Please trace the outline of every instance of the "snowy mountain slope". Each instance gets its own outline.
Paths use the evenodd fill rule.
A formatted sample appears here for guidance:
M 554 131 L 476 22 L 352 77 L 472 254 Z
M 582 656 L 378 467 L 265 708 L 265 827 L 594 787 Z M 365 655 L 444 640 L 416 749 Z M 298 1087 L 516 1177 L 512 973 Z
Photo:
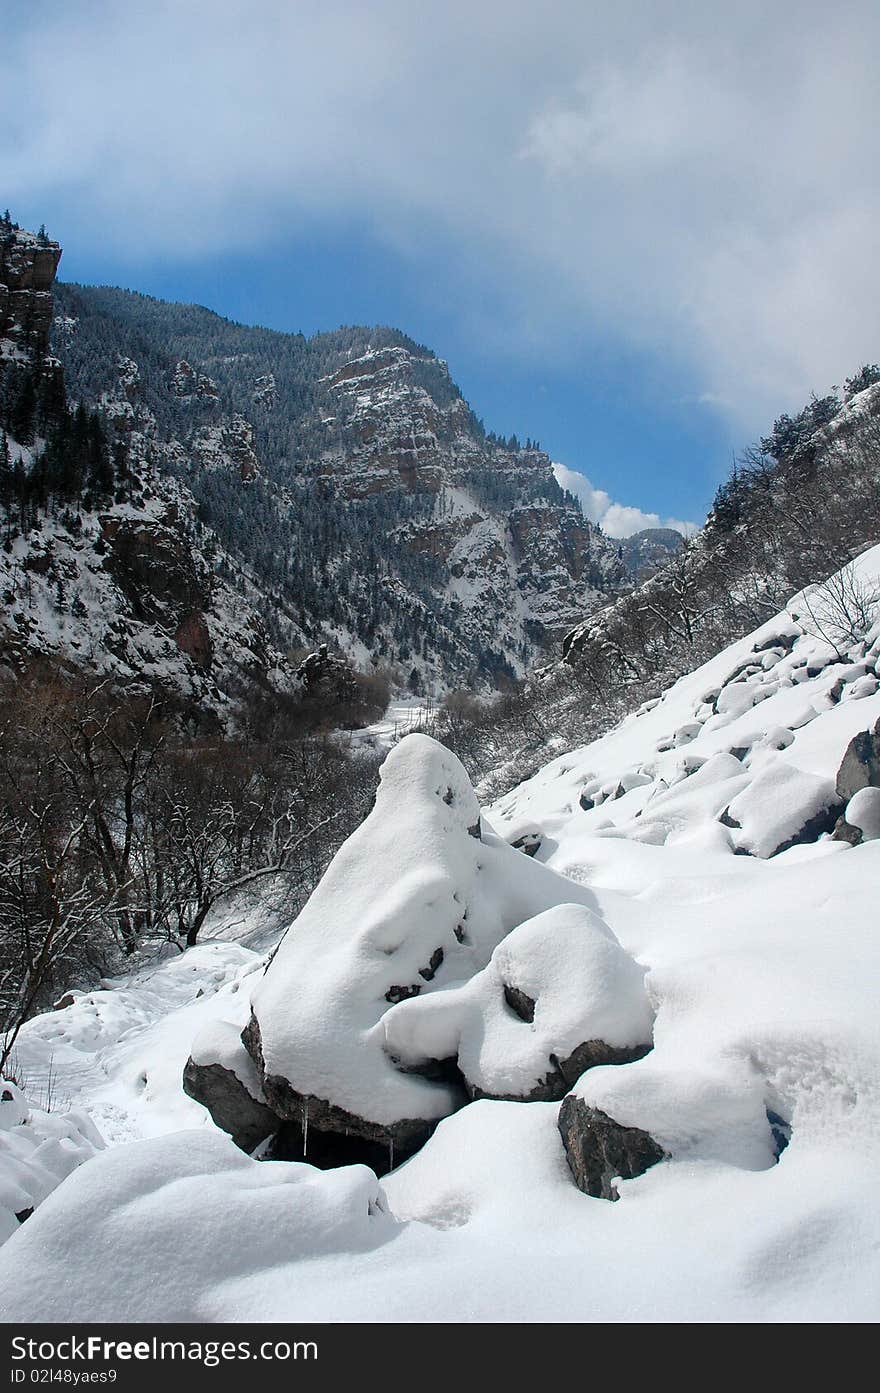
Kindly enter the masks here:
M 695 643 L 703 657 L 725 645 L 725 638 L 747 633 L 784 604 L 790 593 L 837 571 L 880 537 L 880 367 L 867 364 L 843 386 L 842 396 L 814 397 L 796 417 L 778 417 L 769 436 L 746 448 L 717 492 L 706 526 L 633 590 L 622 595 L 579 624 L 563 639 L 563 664 L 594 682 L 611 684 L 684 672 L 692 663 Z
M 452 380 L 445 362 L 393 329 L 348 329 L 310 339 L 235 325 L 195 306 L 172 305 L 116 290 L 57 286 L 56 347 L 75 396 L 101 405 L 124 440 L 145 439 L 153 460 L 185 481 L 226 548 L 268 594 L 291 645 L 335 641 L 361 664 L 371 657 L 399 664 L 405 680 L 414 669 L 423 689 L 440 689 L 459 681 L 489 687 L 501 673 L 520 675 L 603 597 L 627 583 L 619 553 L 556 482 L 548 457 L 532 445 L 488 437 Z
M 568 893 L 643 970 L 653 1021 L 653 1049 L 628 1063 L 594 1064 L 573 1083 L 571 1108 L 598 1109 L 617 1127 L 649 1133 L 664 1158 L 633 1179 L 618 1179 L 619 1203 L 590 1198 L 575 1187 L 560 1134 L 560 1102 L 465 1101 L 419 1151 L 380 1183 L 361 1165 L 320 1172 L 296 1162 L 249 1162 L 189 1100 L 184 1135 L 164 1061 L 172 1035 L 177 1062 L 201 1019 L 245 1020 L 249 999 L 289 982 L 289 1020 L 295 1024 L 298 980 L 279 953 L 265 978 L 250 959 L 237 965 L 237 993 L 218 960 L 215 993 L 192 1001 L 192 987 L 229 946 L 203 947 L 185 997 L 188 954 L 165 967 L 167 1014 L 135 1037 L 141 1069 L 155 1068 L 170 1092 L 148 1125 L 129 1081 L 116 1095 L 135 1121 L 128 1133 L 153 1137 L 87 1161 L 51 1195 L 0 1251 L 0 1299 L 4 1318 L 270 1320 L 868 1321 L 876 1318 L 880 1293 L 880 1217 L 875 1199 L 880 1140 L 880 1042 L 875 989 L 880 963 L 876 924 L 880 847 L 860 804 L 876 802 L 880 765 L 870 734 L 880 717 L 880 547 L 855 565 L 866 622 L 831 633 L 820 595 L 795 596 L 786 610 L 682 680 L 603 739 L 558 759 L 483 814 L 487 848 L 528 834 L 534 858 L 517 854 L 517 879 L 556 873 L 560 906 Z M 567 978 L 553 969 L 554 936 L 518 926 L 501 941 L 500 982 L 517 988 L 510 1011 L 497 1017 L 499 986 L 428 982 L 424 995 L 376 1006 L 398 1058 L 407 1044 L 424 1048 L 425 1028 L 448 1040 L 450 1020 L 472 1051 L 474 1023 L 485 1022 L 487 1043 L 508 1038 L 528 1077 L 556 1027 L 567 1027 Z M 365 923 L 352 920 L 346 981 L 358 981 L 368 907 L 373 940 L 390 923 L 423 933 L 425 886 L 402 886 L 396 901 L 377 878 L 362 889 Z M 378 855 L 390 860 L 431 822 L 399 796 L 385 811 L 387 847 L 370 839 L 363 872 Z M 26 1025 L 21 1050 L 45 1051 L 48 1019 L 61 1031 L 75 1005 Z M 287 1184 L 298 1235 L 279 1245 L 275 1184 Z M 199 1241 L 223 1206 L 234 1210 L 235 1242 Z M 550 911 L 561 942 L 579 932 L 577 916 Z M 111 1287 L 104 1276 L 111 1256 L 124 1276 Z M 78 1276 L 71 1291 L 58 1253 Z M 851 836 L 854 816 L 866 830 L 861 842 Z M 412 736 L 394 754 L 418 752 Z M 324 1000 L 332 1018 L 338 986 Z
M 243 688 L 254 679 L 280 694 L 299 691 L 295 670 L 271 642 L 259 613 L 263 598 L 245 576 L 231 584 L 233 568 L 213 534 L 197 522 L 195 501 L 183 483 L 143 466 L 137 476 L 138 488 L 125 502 L 110 502 L 99 510 L 56 510 L 43 514 L 37 526 L 16 535 L 0 552 L 0 591 L 4 600 L 0 629 L 0 658 L 7 667 L 20 671 L 36 659 L 48 659 L 131 688 L 159 692 L 225 722 Z

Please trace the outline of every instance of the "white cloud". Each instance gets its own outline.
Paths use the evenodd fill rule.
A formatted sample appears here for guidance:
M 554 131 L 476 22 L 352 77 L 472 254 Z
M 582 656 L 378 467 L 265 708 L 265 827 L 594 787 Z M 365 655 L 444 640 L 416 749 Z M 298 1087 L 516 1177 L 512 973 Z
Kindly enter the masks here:
M 689 537 L 698 529 L 695 523 L 672 518 L 662 518 L 659 514 L 646 512 L 638 508 L 614 502 L 605 490 L 597 489 L 586 476 L 559 463 L 553 463 L 553 470 L 558 483 L 577 497 L 586 516 L 595 523 L 599 524 L 608 536 L 615 539 L 622 539 L 646 528 L 671 528 Z
M 64 208 L 68 231 L 136 261 L 170 254 L 200 257 L 249 243 L 258 248 L 292 230 L 354 220 L 424 263 L 426 280 L 441 280 L 466 323 L 525 354 L 561 353 L 586 324 L 593 340 L 654 353 L 686 391 L 726 417 L 742 437 L 879 355 L 880 279 L 874 274 L 880 203 L 875 56 L 880 42 L 880 9 L 869 0 L 845 0 L 834 8 L 813 0 L 743 0 L 735 6 L 563 0 L 446 0 L 440 7 L 423 0 L 327 0 L 319 6 L 274 0 L 163 0 L 122 6 L 112 0 L 47 1 L 44 6 L 11 8 L 0 53 L 1 185 L 8 203 Z M 492 287 L 492 314 L 482 323 L 477 286 Z

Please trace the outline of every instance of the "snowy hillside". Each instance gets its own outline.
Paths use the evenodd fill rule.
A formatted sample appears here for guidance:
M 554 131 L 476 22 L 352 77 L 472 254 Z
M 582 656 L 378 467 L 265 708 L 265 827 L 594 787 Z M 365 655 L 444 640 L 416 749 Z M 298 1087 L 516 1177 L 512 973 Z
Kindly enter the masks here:
M 388 753 L 374 809 L 345 845 L 276 951 L 264 957 L 229 941 L 208 943 L 30 1021 L 19 1035 L 18 1070 L 37 1096 L 51 1074 L 59 1103 L 89 1115 L 103 1137 L 68 1141 L 77 1168 L 47 1196 L 24 1183 L 28 1156 L 0 1129 L 3 1194 L 30 1193 L 29 1215 L 0 1250 L 0 1309 L 5 1320 L 706 1321 L 870 1321 L 880 1302 L 880 1216 L 875 1198 L 880 1145 L 877 896 L 880 872 L 880 548 L 825 584 L 792 598 L 786 609 L 648 703 L 599 741 L 559 758 L 482 813 L 460 762 L 426 735 L 408 735 Z M 250 1159 L 212 1120 L 212 1115 L 263 1159 Z
M 171 696 L 173 702 L 197 707 L 208 719 L 229 719 L 249 681 L 269 687 L 275 695 L 300 691 L 295 670 L 270 640 L 260 614 L 263 598 L 248 576 L 234 569 L 213 533 L 197 522 L 195 500 L 185 485 L 139 461 L 128 497 L 97 510 L 48 510 L 28 530 L 18 530 L 0 551 L 0 590 L 4 602 L 0 628 L 0 665 L 19 674 L 40 659 L 58 662 L 69 671 L 84 670 L 93 682 L 107 679 L 131 689 Z M 10 438 L 9 449 L 26 457 L 27 451 Z

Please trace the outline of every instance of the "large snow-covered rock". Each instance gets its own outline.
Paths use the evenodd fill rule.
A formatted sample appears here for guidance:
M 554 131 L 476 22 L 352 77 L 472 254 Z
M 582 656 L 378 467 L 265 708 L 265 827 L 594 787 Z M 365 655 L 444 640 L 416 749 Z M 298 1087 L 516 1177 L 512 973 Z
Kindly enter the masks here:
M 300 1285 L 308 1283 L 308 1259 L 376 1247 L 395 1232 L 374 1174 L 360 1165 L 325 1173 L 303 1164 L 252 1161 L 219 1133 L 203 1130 L 138 1142 L 106 1152 L 77 1171 L 0 1252 L 0 1320 L 72 1322 L 90 1319 L 193 1322 L 221 1319 L 261 1320 L 262 1312 L 244 1290 L 237 1300 L 233 1290 L 254 1272 L 300 1261 Z M 286 1281 L 289 1299 L 296 1305 L 296 1293 Z
M 388 1050 L 382 1018 L 393 1004 L 468 980 L 486 966 L 498 944 L 516 925 L 553 906 L 571 902 L 593 909 L 594 895 L 511 849 L 481 824 L 478 804 L 464 769 L 456 757 L 428 736 L 413 734 L 394 747 L 383 765 L 374 810 L 342 848 L 284 940 L 253 995 L 253 1018 L 243 1037 L 260 1070 L 266 1101 L 277 1114 L 311 1128 L 358 1135 L 403 1150 L 420 1145 L 438 1119 L 461 1105 L 464 1096 L 455 1081 L 427 1078 L 398 1068 Z
M 565 904 L 544 912 L 514 929 L 496 948 L 487 966 L 466 983 L 400 1003 L 383 1016 L 387 1052 L 405 1067 L 418 1070 L 436 1061 L 455 1059 L 470 1096 L 533 1100 L 561 1098 L 586 1069 L 598 1064 L 622 1063 L 642 1056 L 650 1046 L 653 1015 L 644 986 L 645 971 L 622 949 L 602 918 L 582 905 Z
M 861 841 L 880 839 L 880 787 L 866 787 L 857 791 L 847 804 L 844 816 L 845 823 L 859 832 Z
M 737 849 L 767 859 L 799 843 L 816 841 L 820 834 L 832 831 L 840 807 L 832 781 L 779 762 L 761 771 L 731 802 L 722 819 L 739 833 L 735 839 Z

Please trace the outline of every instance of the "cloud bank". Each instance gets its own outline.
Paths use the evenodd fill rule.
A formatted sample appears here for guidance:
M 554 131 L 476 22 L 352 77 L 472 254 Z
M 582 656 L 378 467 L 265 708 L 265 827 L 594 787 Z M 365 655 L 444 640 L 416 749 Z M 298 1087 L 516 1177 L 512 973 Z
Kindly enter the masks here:
M 593 522 L 599 524 L 608 537 L 621 540 L 647 528 L 671 528 L 688 537 L 698 529 L 695 523 L 672 518 L 662 518 L 658 513 L 648 513 L 638 508 L 614 502 L 605 490 L 595 488 L 586 476 L 559 463 L 553 463 L 553 470 L 558 483 L 577 497 L 581 504 L 584 514 Z
M 156 0 L 119 5 L 112 0 L 47 1 L 44 5 L 7 7 L 0 64 L 0 105 L 5 133 L 0 168 L 5 201 L 63 208 L 67 226 L 132 259 L 209 254 L 354 221 L 416 260 L 461 303 L 461 319 L 525 356 L 564 352 L 573 333 L 651 353 L 744 433 L 878 356 L 880 285 L 875 266 L 880 206 L 876 80 L 880 9 L 872 0 L 845 0 L 833 7 L 808 0 L 743 0 L 735 6 L 571 0 L 444 0 L 326 0 L 319 6 L 300 0 Z M 492 324 L 480 323 L 479 286 L 492 289 Z

